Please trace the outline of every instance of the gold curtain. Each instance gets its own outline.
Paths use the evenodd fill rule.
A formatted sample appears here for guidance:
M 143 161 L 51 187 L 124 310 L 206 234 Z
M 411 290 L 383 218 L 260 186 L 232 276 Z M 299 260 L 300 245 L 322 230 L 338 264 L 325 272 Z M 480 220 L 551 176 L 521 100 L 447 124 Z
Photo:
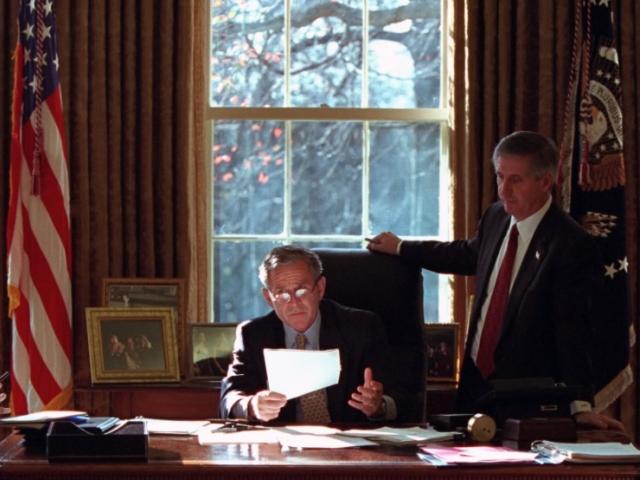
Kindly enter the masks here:
M 101 280 L 106 277 L 180 277 L 186 280 L 188 320 L 203 319 L 206 313 L 206 264 L 202 228 L 196 218 L 203 201 L 195 197 L 206 177 L 201 173 L 203 156 L 204 60 L 207 2 L 203 0 L 186 1 L 122 0 L 57 0 L 54 5 L 59 38 L 60 80 L 62 85 L 70 177 L 73 272 L 74 374 L 76 385 L 87 385 L 90 380 L 84 312 L 85 307 L 101 304 Z M 12 38 L 3 44 L 1 61 L 6 73 L 14 69 L 4 56 L 15 48 L 16 1 L 3 2 L 2 22 Z M 9 147 L 3 136 L 2 153 L 2 173 L 7 174 Z M 8 132 L 9 108 L 2 102 L 2 132 Z M 0 82 L 3 98 L 11 89 L 9 75 L 4 75 Z M 2 219 L 6 218 L 6 191 L 3 187 Z M 1 308 L 6 312 L 4 283 Z M 3 322 L 3 334 L 8 335 L 7 322 Z M 6 246 L 2 243 L 2 258 L 6 257 Z
M 562 131 L 563 107 L 571 60 L 573 14 L 569 2 L 525 1 L 508 1 L 492 0 L 481 2 L 470 0 L 453 0 L 449 37 L 452 47 L 452 73 L 450 99 L 454 114 L 451 127 L 451 167 L 454 174 L 454 238 L 466 238 L 473 235 L 482 212 L 496 197 L 493 169 L 490 163 L 492 150 L 499 139 L 512 131 L 522 129 L 535 130 L 559 140 Z M 467 297 L 473 293 L 473 283 L 462 279 L 455 279 L 456 301 L 454 308 L 456 318 L 467 318 Z
M 454 238 L 467 238 L 474 233 L 481 214 L 497 197 L 490 158 L 494 146 L 501 137 L 515 130 L 536 130 L 552 138 L 560 145 L 564 126 L 564 113 L 571 65 L 575 9 L 574 2 L 559 2 L 520 0 L 488 0 L 481 2 L 473 0 L 452 0 L 450 15 L 452 19 L 449 37 L 452 48 L 452 70 L 450 100 L 454 113 L 451 126 L 451 167 L 454 173 Z M 638 241 L 637 220 L 638 202 L 637 183 L 638 173 L 637 128 L 638 102 L 638 67 L 627 69 L 623 78 L 625 159 L 628 166 L 627 210 L 628 246 L 632 283 L 632 301 L 637 309 L 637 247 Z M 638 65 L 638 6 L 633 2 L 621 2 L 621 13 L 616 20 L 622 19 L 622 65 Z M 635 411 L 636 397 L 634 384 L 609 413 L 622 418 L 630 432 L 635 432 Z M 454 311 L 457 319 L 467 319 L 468 297 L 474 293 L 473 281 L 457 277 L 454 281 L 455 298 Z

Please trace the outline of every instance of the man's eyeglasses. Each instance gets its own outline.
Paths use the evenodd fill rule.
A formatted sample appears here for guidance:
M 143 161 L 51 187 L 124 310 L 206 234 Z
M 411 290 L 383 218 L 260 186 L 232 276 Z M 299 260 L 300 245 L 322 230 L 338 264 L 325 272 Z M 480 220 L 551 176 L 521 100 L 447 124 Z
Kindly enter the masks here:
M 288 291 L 284 291 L 276 293 L 269 291 L 273 299 L 277 302 L 283 304 L 290 303 L 294 297 L 299 300 L 301 300 L 312 291 L 314 290 L 317 284 L 318 278 L 314 283 L 313 287 L 309 288 L 305 287 L 297 288 L 292 292 Z

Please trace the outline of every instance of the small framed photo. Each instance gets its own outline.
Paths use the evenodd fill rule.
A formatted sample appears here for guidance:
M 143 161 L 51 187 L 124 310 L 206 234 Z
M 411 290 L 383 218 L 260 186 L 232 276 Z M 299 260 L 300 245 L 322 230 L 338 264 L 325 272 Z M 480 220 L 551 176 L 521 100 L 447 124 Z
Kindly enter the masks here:
M 91 307 L 86 309 L 86 315 L 90 365 L 92 383 L 131 383 L 176 382 L 180 380 L 174 316 L 174 309 L 170 307 L 158 308 L 117 308 Z
M 179 354 L 185 351 L 185 339 L 184 326 L 185 322 L 184 281 L 178 278 L 104 278 L 102 284 L 102 306 L 107 307 L 130 308 L 145 308 L 170 307 L 174 309 L 175 329 Z M 181 362 L 182 367 L 186 365 Z
M 427 377 L 427 381 L 455 382 L 458 378 L 458 358 L 459 324 L 455 323 L 432 323 L 423 325 L 423 331 L 424 347 Z
M 190 324 L 191 365 L 190 378 L 196 380 L 220 380 L 226 376 L 228 367 L 232 359 L 232 354 L 235 337 L 236 323 L 221 323 L 215 324 L 211 324 Z

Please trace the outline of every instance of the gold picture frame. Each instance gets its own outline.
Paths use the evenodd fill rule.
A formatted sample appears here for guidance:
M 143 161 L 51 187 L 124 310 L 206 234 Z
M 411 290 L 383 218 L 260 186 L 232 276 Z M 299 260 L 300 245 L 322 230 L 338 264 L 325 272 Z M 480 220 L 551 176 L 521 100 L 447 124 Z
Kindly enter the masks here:
M 430 323 L 423 325 L 423 335 L 425 358 L 425 366 L 427 381 L 438 382 L 457 382 L 459 373 L 459 360 L 458 356 L 459 334 L 460 327 L 458 323 Z
M 176 311 L 174 316 L 180 368 L 183 372 L 187 371 L 184 352 L 186 351 L 185 312 L 185 299 L 184 280 L 180 278 L 162 278 L 128 277 L 117 278 L 104 278 L 102 282 L 102 306 L 106 307 L 131 308 L 147 308 L 172 307 Z
M 219 381 L 226 376 L 227 370 L 231 361 L 237 323 L 212 323 L 206 324 L 189 324 L 190 333 L 189 338 L 190 380 L 210 380 Z
M 86 317 L 91 377 L 92 383 L 138 383 L 179 382 L 180 376 L 175 329 L 174 309 L 170 307 L 158 308 L 120 308 L 90 307 L 86 310 Z

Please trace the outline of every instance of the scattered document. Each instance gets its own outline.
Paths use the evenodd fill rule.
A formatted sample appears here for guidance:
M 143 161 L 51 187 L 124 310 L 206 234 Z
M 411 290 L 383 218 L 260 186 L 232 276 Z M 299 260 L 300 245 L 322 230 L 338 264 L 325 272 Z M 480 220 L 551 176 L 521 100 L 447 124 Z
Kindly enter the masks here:
M 290 426 L 269 428 L 260 426 L 242 426 L 243 430 L 227 431 L 223 428 L 217 428 L 210 426 L 200 429 L 198 433 L 198 441 L 201 445 L 222 444 L 250 444 L 279 443 L 285 448 L 299 449 L 306 448 L 320 448 L 333 449 L 377 445 L 366 438 L 351 437 L 343 435 L 341 431 L 335 428 L 315 425 L 292 425 Z
M 270 349 L 264 349 L 264 353 L 269 389 L 282 394 L 291 399 L 338 383 L 341 368 L 340 366 L 339 349 L 322 350 Z
M 436 465 L 479 464 L 523 463 L 539 463 L 537 460 L 537 453 L 533 452 L 524 452 L 498 446 L 453 446 L 449 447 L 433 446 L 420 446 L 422 453 L 427 454 L 419 457 Z
M 307 433 L 291 428 L 284 427 L 273 429 L 276 434 L 279 443 L 285 448 L 302 449 L 337 449 L 370 446 L 376 446 L 377 444 L 365 438 L 341 435 L 336 433 L 330 434 L 319 434 Z
M 84 411 L 66 410 L 46 410 L 23 415 L 8 417 L 0 419 L 0 426 L 4 425 L 19 428 L 30 428 L 35 429 L 42 428 L 52 421 L 61 420 L 65 420 L 72 421 L 76 423 L 88 420 L 88 413 Z
M 568 462 L 585 463 L 640 463 L 640 451 L 632 444 L 625 444 L 617 442 L 572 443 L 556 442 L 542 440 L 534 442 L 531 447 L 532 451 L 547 457 L 565 460 Z
M 429 442 L 448 441 L 460 435 L 458 432 L 441 432 L 436 430 L 432 427 L 425 428 L 417 427 L 398 428 L 384 427 L 373 429 L 350 429 L 340 433 L 344 435 L 362 437 L 379 443 L 401 445 L 410 445 Z
M 182 420 L 174 420 L 158 419 L 139 417 L 134 420 L 143 420 L 146 424 L 148 433 L 151 434 L 176 435 L 196 435 L 201 428 L 210 425 L 210 422 L 205 420 L 192 421 Z
M 198 443 L 201 445 L 224 444 L 273 444 L 278 443 L 278 438 L 274 430 L 267 428 L 252 428 L 244 430 L 230 432 L 222 431 L 218 428 L 213 427 L 211 428 L 206 427 L 198 430 Z

